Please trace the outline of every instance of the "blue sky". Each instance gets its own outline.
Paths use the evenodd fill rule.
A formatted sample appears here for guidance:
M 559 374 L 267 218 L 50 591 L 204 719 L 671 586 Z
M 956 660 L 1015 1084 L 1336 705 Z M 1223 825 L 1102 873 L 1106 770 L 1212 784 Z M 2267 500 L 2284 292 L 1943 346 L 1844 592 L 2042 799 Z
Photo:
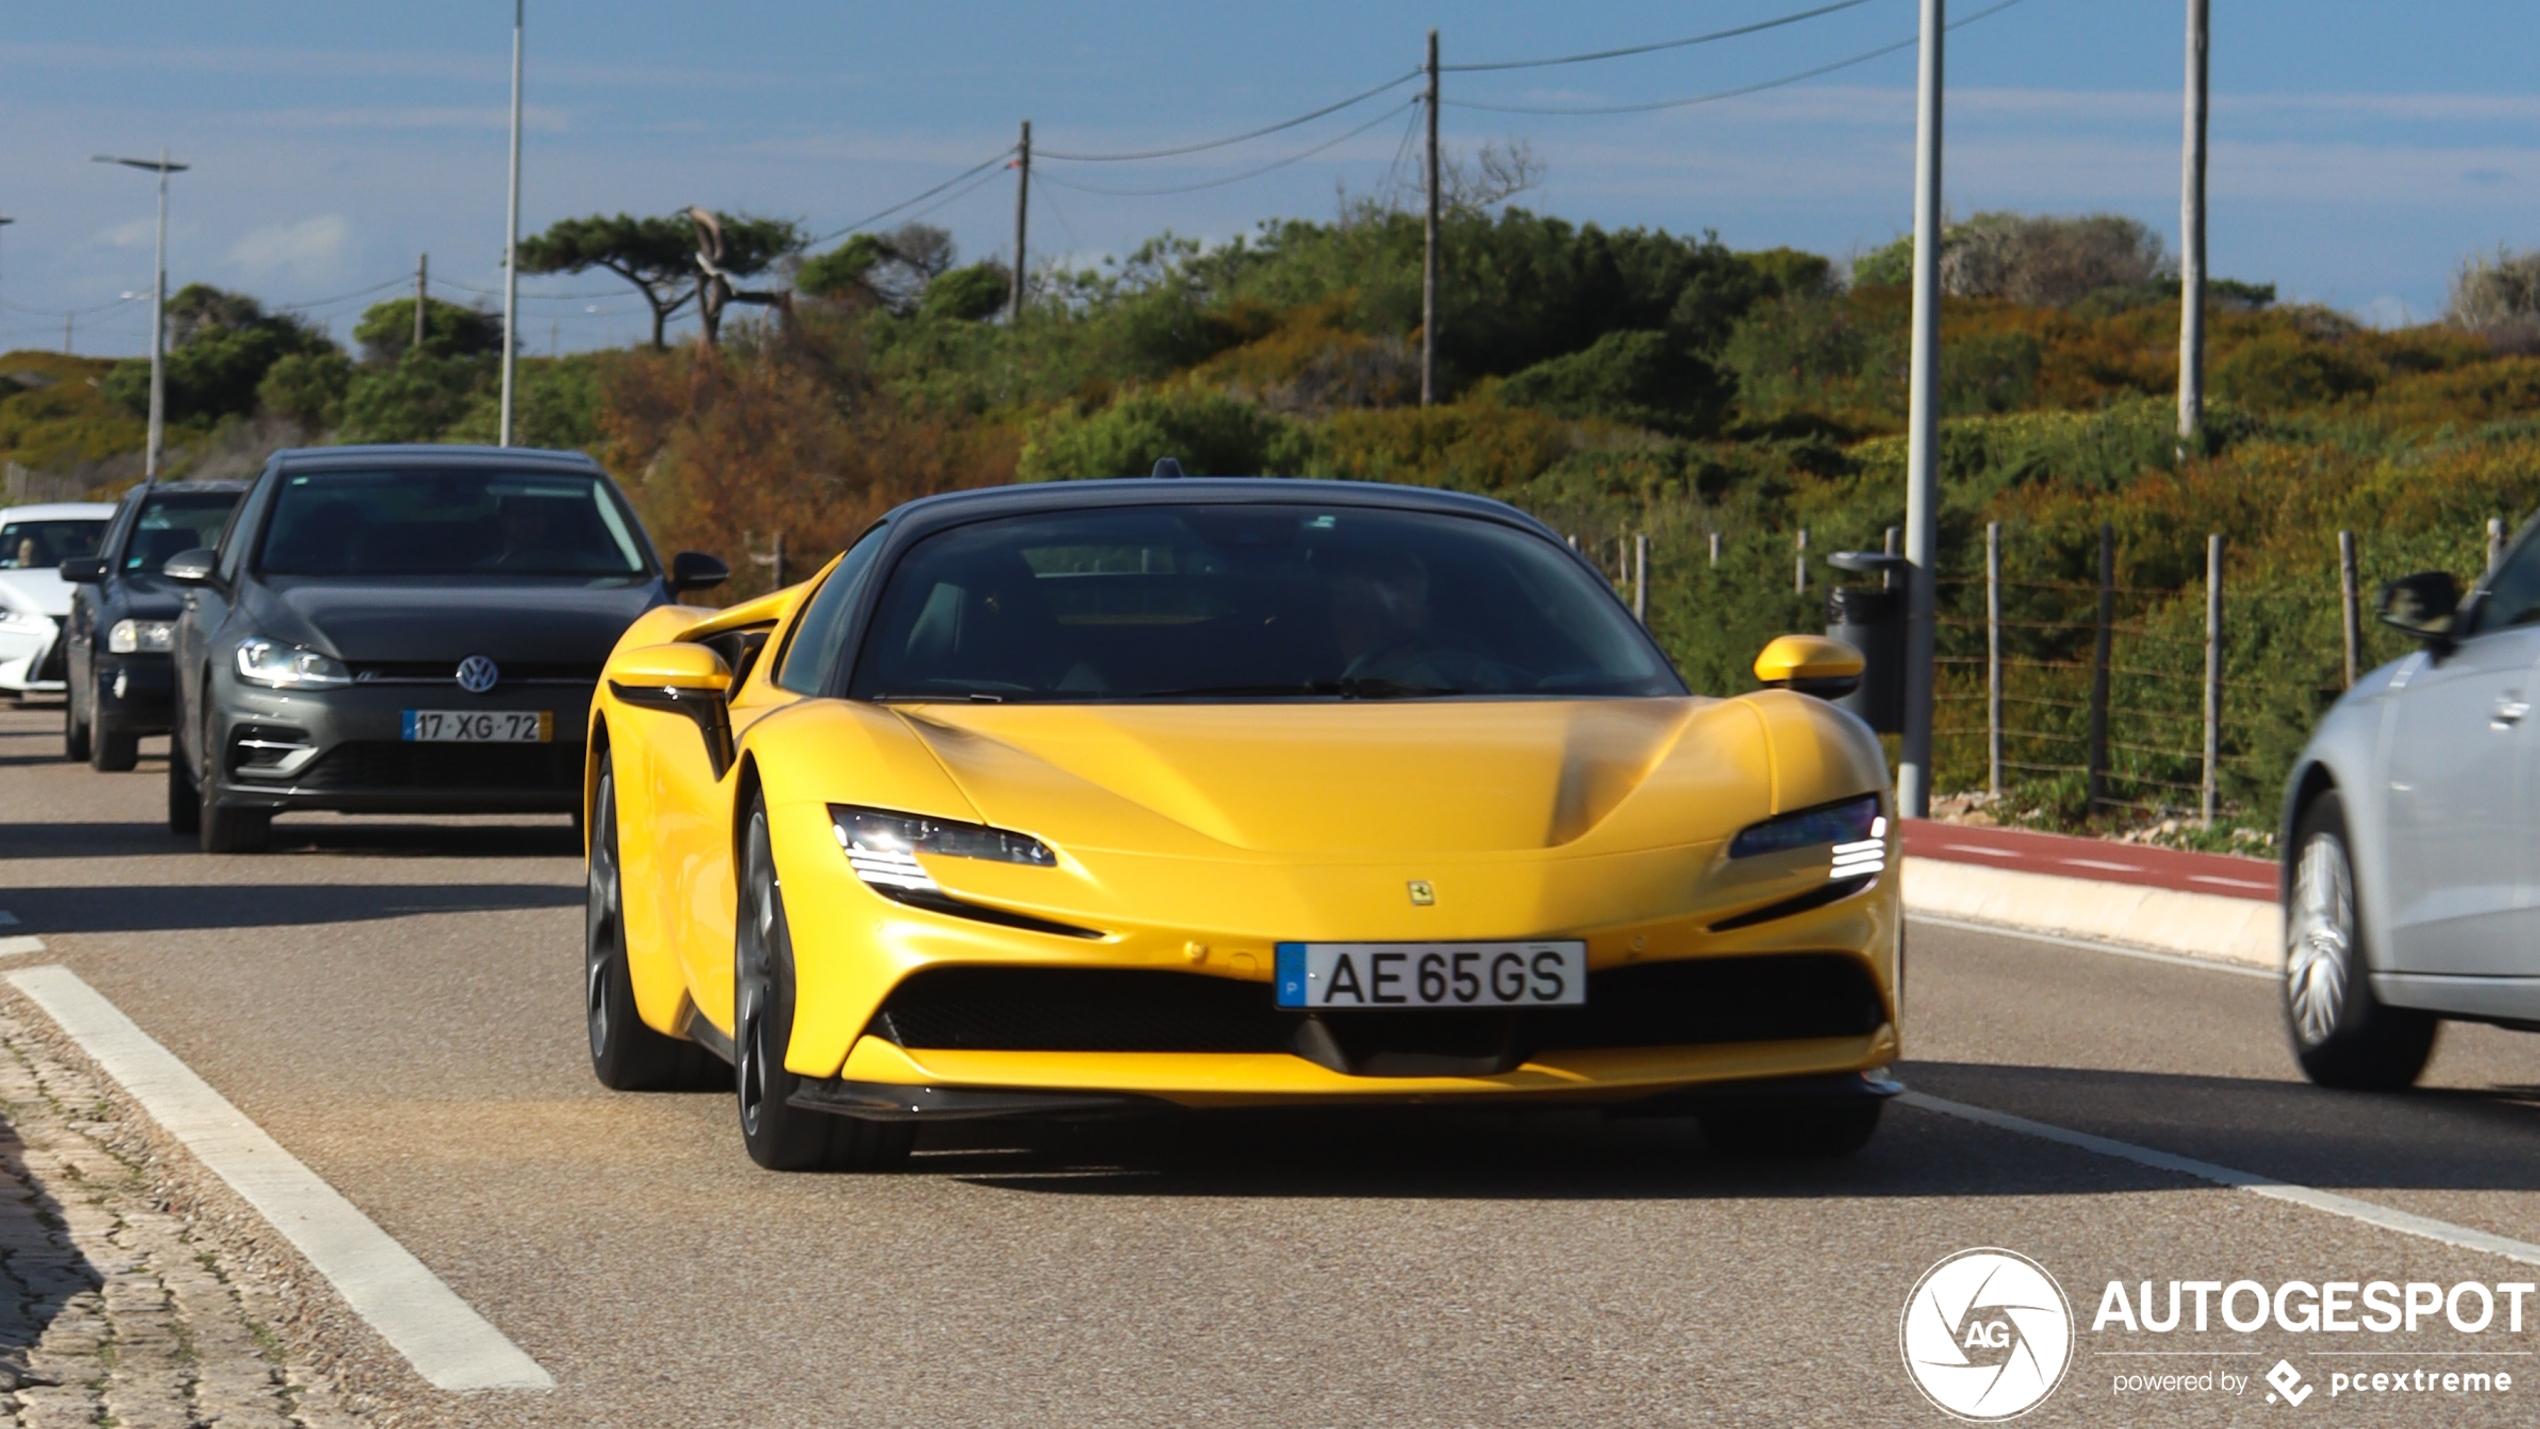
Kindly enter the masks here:
M 838 228 L 998 153 L 1028 116 L 1043 150 L 1085 152 L 1160 146 L 1234 132 L 1351 95 L 1416 65 L 1425 29 L 1440 27 L 1447 63 L 1532 57 L 1672 38 L 1804 8 L 1805 0 L 1579 4 L 1294 0 L 1274 7 L 1153 3 L 673 4 L 658 0 L 530 0 L 525 229 L 590 210 L 667 212 L 695 202 Z M 0 347 L 60 345 L 63 310 L 109 303 L 148 284 L 151 205 L 148 176 L 88 163 L 90 153 L 171 150 L 197 167 L 175 181 L 171 282 L 210 281 L 311 309 L 342 338 L 368 297 L 339 296 L 408 275 L 423 250 L 453 298 L 499 287 L 510 5 L 494 0 L 409 5 L 85 0 L 80 5 L 15 8 L 0 49 L 0 252 Z M 2449 274 L 2466 253 L 2540 243 L 2540 105 L 2528 61 L 2540 48 L 2540 5 L 2469 0 L 2404 6 L 2355 0 L 2214 0 L 2213 269 L 2387 323 L 2438 314 Z M 1764 34 L 1666 54 L 1566 68 L 1448 76 L 1444 125 L 1450 149 L 1523 139 L 1547 168 L 1530 206 L 1601 224 L 1716 230 L 1740 248 L 1790 244 L 1842 256 L 1885 241 L 1910 221 L 1913 57 L 1909 49 L 1788 88 L 1697 107 L 1610 117 L 1522 115 L 1459 107 L 1462 101 L 1559 107 L 1670 99 L 1787 75 L 1912 34 L 1914 0 L 1872 1 Z M 1953 211 L 2125 212 L 2176 236 L 2182 0 L 2024 0 L 1951 36 L 1946 192 Z M 1376 190 L 1405 151 L 1408 88 L 1255 144 L 1151 164 L 1046 165 L 1032 224 L 1034 256 L 1095 260 L 1162 229 L 1221 239 L 1272 215 L 1330 216 L 1341 193 Z M 522 338 L 534 351 L 630 340 L 642 309 L 602 274 L 528 281 Z M 927 214 L 976 258 L 1011 246 L 1012 180 L 1001 176 Z M 1374 120 L 1367 132 L 1266 176 L 1174 196 L 1109 196 L 1055 184 L 1154 189 L 1228 176 L 1324 143 Z M 80 351 L 131 353 L 147 341 L 138 303 L 77 318 Z

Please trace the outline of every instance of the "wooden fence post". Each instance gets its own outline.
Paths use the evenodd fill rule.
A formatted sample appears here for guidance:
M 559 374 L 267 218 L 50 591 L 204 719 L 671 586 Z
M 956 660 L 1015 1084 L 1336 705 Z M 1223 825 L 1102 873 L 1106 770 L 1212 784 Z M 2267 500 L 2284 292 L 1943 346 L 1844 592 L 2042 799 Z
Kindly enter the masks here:
M 1648 573 L 1649 536 L 1644 532 L 1634 535 L 1633 596 L 1634 616 L 1646 625 Z
M 2089 695 L 2086 765 L 2086 813 L 2095 815 L 2107 797 L 2109 699 L 2115 598 L 2114 579 L 2114 540 L 2112 523 L 2102 522 L 2099 534 L 2099 581 L 2094 651 Z
M 2360 657 L 2360 621 L 2358 560 L 2354 532 L 2340 529 L 2338 536 L 2343 627 L 2344 687 L 2351 689 L 2358 678 Z
M 2501 517 L 2490 517 L 2486 524 L 2486 545 L 2487 549 L 2486 570 L 2492 573 L 2501 562 L 2505 538 L 2505 523 Z
M 1715 529 L 1708 532 L 1709 565 L 1715 567 L 1719 564 L 1721 544 L 1721 533 Z
M 1808 529 L 1801 526 L 1796 537 L 1795 576 L 1795 593 L 1805 596 L 1807 588 L 1806 557 L 1808 546 Z
M 2202 778 L 2200 792 L 2200 817 L 2208 827 L 2217 815 L 2220 722 L 2222 715 L 2222 586 L 2224 537 L 2218 533 L 2209 535 L 2207 551 L 2207 594 Z
M 1989 775 L 1988 784 L 1990 796 L 1998 799 L 2002 792 L 2003 723 L 2003 688 L 2000 631 L 2001 607 L 2000 523 L 1987 522 L 1986 538 L 1987 686 Z

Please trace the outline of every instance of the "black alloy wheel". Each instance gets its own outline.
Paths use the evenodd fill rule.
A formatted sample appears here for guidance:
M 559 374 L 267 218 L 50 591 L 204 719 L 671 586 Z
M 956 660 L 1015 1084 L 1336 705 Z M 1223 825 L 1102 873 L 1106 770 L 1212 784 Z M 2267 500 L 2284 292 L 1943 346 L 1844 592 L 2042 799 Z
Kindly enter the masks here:
M 64 710 L 64 751 L 66 759 L 75 762 L 85 762 L 91 758 L 91 743 L 89 727 L 80 719 L 79 703 L 75 685 L 65 693 Z
M 125 772 L 137 767 L 140 735 L 134 732 L 99 729 L 96 718 L 97 702 L 93 696 L 88 704 L 87 717 L 81 722 L 79 742 L 86 753 L 71 755 L 74 759 L 86 757 L 96 772 Z
M 662 1033 L 643 1022 L 635 1003 L 625 944 L 622 873 L 618 855 L 618 825 L 612 755 L 601 753 L 587 864 L 585 990 L 586 1018 L 593 1071 L 603 1086 L 624 1091 L 722 1087 L 731 1074 L 721 1061 L 699 1044 Z
M 180 742 L 171 734 L 171 746 L 167 768 L 167 822 L 171 833 L 181 836 L 192 836 L 199 832 L 201 798 Z
M 205 761 L 204 773 L 194 781 L 200 801 L 196 824 L 202 852 L 217 854 L 255 853 L 265 850 L 272 816 L 269 811 L 232 808 L 221 803 L 217 794 L 217 782 L 210 772 L 215 767 L 211 726 L 207 720 L 197 751 Z
M 913 1147 L 915 1128 L 911 1123 L 869 1121 L 791 1106 L 789 1099 L 803 1081 L 782 1064 L 792 1029 L 795 989 L 791 941 L 772 853 L 765 802 L 754 797 L 748 818 L 736 934 L 734 996 L 735 1087 L 744 1145 L 755 1164 L 771 1170 L 839 1169 L 876 1172 L 903 1164 Z
M 2285 914 L 2286 956 L 2282 987 L 2288 1034 L 2302 1071 L 2317 1085 L 2354 1090 L 2400 1090 L 2414 1084 L 2430 1057 L 2441 1021 L 2432 1013 L 2382 1004 L 2371 986 L 2359 900 L 2340 797 L 2334 791 L 2322 794 L 2303 811 L 2292 846 L 2295 861 Z

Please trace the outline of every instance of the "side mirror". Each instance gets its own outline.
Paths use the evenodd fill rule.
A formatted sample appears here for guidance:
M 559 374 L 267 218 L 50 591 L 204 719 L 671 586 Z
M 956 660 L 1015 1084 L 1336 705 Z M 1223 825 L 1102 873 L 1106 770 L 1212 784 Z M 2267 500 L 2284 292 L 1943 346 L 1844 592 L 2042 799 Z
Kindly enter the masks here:
M 104 558 L 91 556 L 68 558 L 60 564 L 60 577 L 67 582 L 76 584 L 95 583 L 103 580 L 108 572 Z
M 169 557 L 162 565 L 160 574 L 173 581 L 186 584 L 208 584 L 212 581 L 219 554 L 211 548 L 194 548 Z
M 635 707 L 680 715 L 697 724 L 714 777 L 720 779 L 733 762 L 733 742 L 725 697 L 732 683 L 732 672 L 721 654 L 708 646 L 693 642 L 674 642 L 635 649 L 613 658 L 606 669 L 609 693 L 620 702 Z
M 2448 646 L 2452 641 L 2462 596 L 2457 580 L 2447 571 L 2431 571 L 2412 574 L 2389 582 L 2380 589 L 2375 614 L 2384 623 L 2437 646 Z
M 1766 685 L 1832 700 L 1850 693 L 1859 686 L 1866 665 L 1861 652 L 1845 642 L 1824 636 L 1786 635 L 1772 640 L 1755 660 L 1753 668 L 1756 677 Z
M 668 580 L 669 589 L 675 594 L 711 588 L 725 583 L 730 578 L 730 568 L 722 559 L 706 553 L 685 550 L 676 554 L 672 560 Z

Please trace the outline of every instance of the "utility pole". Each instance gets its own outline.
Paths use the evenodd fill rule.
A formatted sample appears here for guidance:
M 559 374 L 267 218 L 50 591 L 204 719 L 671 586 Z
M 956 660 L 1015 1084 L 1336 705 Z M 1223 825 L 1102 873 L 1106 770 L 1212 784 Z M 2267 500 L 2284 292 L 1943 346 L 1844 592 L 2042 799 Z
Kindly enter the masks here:
M 2178 402 L 2178 432 L 2182 457 L 2201 429 L 2204 395 L 2206 252 L 2206 188 L 2208 104 L 2209 0 L 2187 0 L 2181 237 L 2182 308 Z
M 1425 174 L 1426 204 L 1424 235 L 1422 346 L 1421 351 L 1421 406 L 1426 407 L 1434 403 L 1438 322 L 1437 301 L 1441 210 L 1439 140 L 1439 31 L 1432 29 L 1427 34 L 1425 112 L 1426 142 Z
M 97 155 L 91 161 L 156 172 L 158 181 L 157 204 L 157 231 L 151 319 L 151 374 L 148 431 L 145 453 L 145 484 L 154 482 L 163 462 L 165 413 L 165 323 L 168 178 L 171 173 L 185 171 L 191 166 L 171 161 L 164 147 L 157 160 Z
M 414 325 L 411 351 L 419 355 L 424 349 L 427 336 L 426 316 L 428 273 L 428 253 L 420 255 L 416 277 Z
M 1021 121 L 1016 164 L 1018 176 L 1015 217 L 1015 247 L 1008 316 L 1010 325 L 1019 324 L 1023 316 L 1026 294 L 1026 248 L 1029 182 L 1031 155 L 1031 121 Z
M 523 51 L 526 0 L 515 0 L 515 23 L 512 47 L 510 145 L 504 277 L 503 351 L 498 445 L 511 447 L 514 433 L 518 256 L 521 156 Z
M 1908 483 L 1905 542 L 1908 563 L 1905 705 L 1896 804 L 1902 817 L 1926 818 L 1931 795 L 1936 635 L 1937 422 L 1939 266 L 1941 242 L 1941 156 L 1945 0 L 1922 0 L 1919 53 L 1915 221 L 1912 281 Z

